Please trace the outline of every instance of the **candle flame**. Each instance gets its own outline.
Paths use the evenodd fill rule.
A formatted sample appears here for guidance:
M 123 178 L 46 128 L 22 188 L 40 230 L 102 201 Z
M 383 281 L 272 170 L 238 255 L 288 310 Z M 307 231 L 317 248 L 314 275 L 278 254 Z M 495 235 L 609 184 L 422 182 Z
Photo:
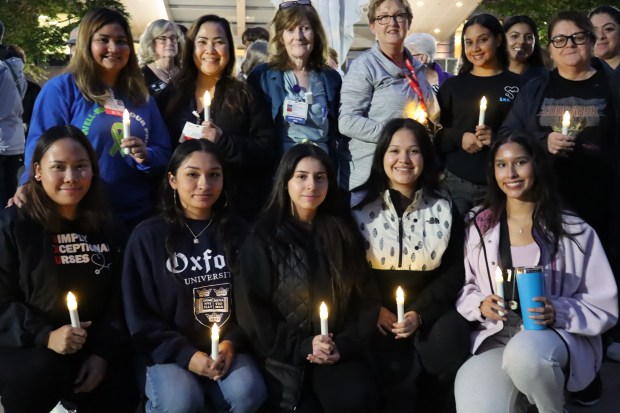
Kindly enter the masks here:
M 496 266 L 495 274 L 496 282 L 503 282 L 503 277 L 501 268 L 498 266 L 497 268 Z
M 203 105 L 206 109 L 206 107 L 211 105 L 211 96 L 209 92 L 210 91 L 206 91 L 203 98 Z
M 487 100 L 485 96 L 484 95 L 481 99 L 480 104 L 480 109 L 485 110 L 487 109 Z
M 401 304 L 404 303 L 404 293 L 401 287 L 399 286 L 396 291 L 396 298 L 397 304 Z
M 130 115 L 127 109 L 125 109 L 123 113 L 123 123 L 128 124 L 130 123 Z
M 76 298 L 72 292 L 69 292 L 67 295 L 66 299 L 67 303 L 67 306 L 69 310 L 76 310 L 77 308 L 77 302 Z
M 418 122 L 424 124 L 427 119 L 427 114 L 415 101 L 409 101 L 405 106 L 403 113 L 405 117 L 416 120 Z
M 217 324 L 214 323 L 212 329 L 211 336 L 214 340 L 215 339 L 219 338 L 219 329 L 217 325 Z
M 569 112 L 570 111 L 565 111 L 564 116 L 563 114 L 563 118 L 562 125 L 565 126 L 569 126 L 570 124 L 571 116 Z
M 323 319 L 327 319 L 328 317 L 328 312 L 326 304 L 323 301 L 320 306 L 320 318 Z

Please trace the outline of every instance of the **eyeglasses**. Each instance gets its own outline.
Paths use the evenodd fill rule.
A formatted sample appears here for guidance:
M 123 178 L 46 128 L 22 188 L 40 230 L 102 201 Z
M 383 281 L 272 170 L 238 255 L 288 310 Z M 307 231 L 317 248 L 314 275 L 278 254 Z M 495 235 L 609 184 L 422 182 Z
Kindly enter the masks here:
M 169 41 L 169 42 L 174 43 L 178 43 L 179 38 L 175 35 L 171 35 L 173 36 L 161 36 L 155 37 L 155 40 L 163 44 L 164 44 Z
M 555 48 L 563 48 L 567 45 L 569 38 L 574 45 L 580 45 L 585 44 L 587 40 L 590 36 L 590 34 L 584 31 L 582 32 L 578 32 L 568 36 L 564 35 L 558 35 L 551 38 L 549 40 Z
M 294 1 L 285 1 L 281 3 L 280 2 L 279 9 L 285 9 L 293 7 L 298 5 L 303 6 L 307 5 L 311 5 L 311 1 L 309 0 L 298 0 Z
M 399 13 L 401 14 L 392 15 L 388 15 L 376 16 L 374 20 L 375 21 L 382 25 L 386 25 L 390 23 L 392 19 L 397 23 L 400 24 L 404 23 L 409 17 L 409 13 Z

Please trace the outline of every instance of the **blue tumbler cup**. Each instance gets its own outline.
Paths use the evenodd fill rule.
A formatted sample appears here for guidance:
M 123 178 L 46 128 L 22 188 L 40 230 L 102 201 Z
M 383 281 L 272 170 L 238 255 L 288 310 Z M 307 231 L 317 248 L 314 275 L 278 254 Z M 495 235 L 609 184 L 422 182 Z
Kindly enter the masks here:
M 539 297 L 544 296 L 544 286 L 543 275 L 541 266 L 532 266 L 530 267 L 519 267 L 515 268 L 516 279 L 521 307 L 521 311 L 524 328 L 527 330 L 544 330 L 548 326 L 536 324 L 536 321 L 529 318 L 533 314 L 528 311 L 529 308 L 544 307 L 544 302 L 537 302 L 533 301 L 533 297 Z

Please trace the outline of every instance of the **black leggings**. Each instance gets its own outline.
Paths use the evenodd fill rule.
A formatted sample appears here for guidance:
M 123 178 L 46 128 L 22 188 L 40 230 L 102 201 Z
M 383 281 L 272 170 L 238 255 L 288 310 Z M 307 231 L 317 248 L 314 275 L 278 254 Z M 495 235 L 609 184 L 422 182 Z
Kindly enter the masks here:
M 22 348 L 0 347 L 0 391 L 1 401 L 6 413 L 49 413 L 60 400 L 67 400 L 77 405 L 79 413 L 118 412 L 134 413 L 138 400 L 138 396 L 131 363 L 128 358 L 121 363 L 109 363 L 104 380 L 92 392 L 76 394 L 73 392 L 74 382 L 84 357 L 79 353 L 72 355 L 60 355 L 46 348 Z

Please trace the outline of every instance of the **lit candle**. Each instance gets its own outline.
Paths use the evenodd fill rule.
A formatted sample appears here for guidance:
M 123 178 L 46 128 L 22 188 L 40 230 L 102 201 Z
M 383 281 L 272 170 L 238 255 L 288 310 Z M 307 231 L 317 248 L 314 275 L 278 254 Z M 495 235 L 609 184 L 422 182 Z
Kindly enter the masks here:
M 567 111 L 564 112 L 562 123 L 562 134 L 564 135 L 568 135 L 568 131 L 570 124 L 570 119 L 571 117 L 569 112 Z
M 501 297 L 502 300 L 504 300 L 504 281 L 502 273 L 500 267 L 497 267 L 496 270 L 495 281 L 496 279 L 496 285 L 497 295 Z M 498 314 L 502 317 L 504 316 L 504 312 L 499 310 Z M 504 306 L 503 301 L 500 305 L 500 306 Z
M 219 355 L 219 330 L 218 325 L 214 323 L 211 333 L 211 357 L 214 361 Z
M 127 109 L 125 109 L 123 113 L 123 139 L 126 139 L 130 137 L 130 115 Z M 123 148 L 123 151 L 126 155 L 130 153 L 130 148 Z
M 396 291 L 397 314 L 397 322 L 400 323 L 404 321 L 404 293 L 401 287 L 399 286 Z
M 485 112 L 487 108 L 487 101 L 485 96 L 483 96 L 480 102 L 480 108 L 478 125 L 484 125 L 485 119 Z
M 77 307 L 77 302 L 75 296 L 71 293 L 73 292 L 69 292 L 66 299 L 70 317 L 72 327 L 76 328 L 80 326 L 80 322 Z
M 418 107 L 415 112 L 413 116 L 413 119 L 418 122 L 424 125 L 426 121 L 427 117 L 427 115 L 425 111 L 422 108 Z
M 210 114 L 211 96 L 208 90 L 207 90 L 204 95 L 203 100 L 204 119 L 205 123 L 210 121 Z
M 320 317 L 321 331 L 321 335 L 327 335 L 329 334 L 328 325 L 328 312 L 326 304 L 323 301 L 320 306 Z

